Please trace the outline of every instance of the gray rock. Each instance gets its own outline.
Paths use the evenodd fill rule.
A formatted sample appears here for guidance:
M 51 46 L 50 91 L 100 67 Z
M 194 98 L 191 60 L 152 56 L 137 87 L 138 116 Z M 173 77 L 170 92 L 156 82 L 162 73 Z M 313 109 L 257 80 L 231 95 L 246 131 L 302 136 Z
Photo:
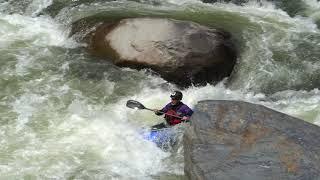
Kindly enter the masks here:
M 130 19 L 124 19 L 115 24 L 101 24 L 94 33 L 91 39 L 90 48 L 98 54 L 107 57 L 112 57 L 113 63 L 119 66 L 133 67 L 139 69 L 146 68 L 150 68 L 170 82 L 173 82 L 182 87 L 188 86 L 192 83 L 197 84 L 204 84 L 208 82 L 217 82 L 231 74 L 236 61 L 236 52 L 233 44 L 230 39 L 230 34 L 221 30 L 212 29 L 195 23 L 190 22 L 159 18 L 134 18 Z
M 184 137 L 185 169 L 185 173 L 189 179 L 214 180 L 212 179 L 225 180 L 233 179 L 246 180 L 285 180 L 287 179 L 320 180 L 320 127 L 304 121 L 267 108 L 263 106 L 243 102 L 233 101 L 202 101 L 197 104 L 190 128 L 186 130 Z

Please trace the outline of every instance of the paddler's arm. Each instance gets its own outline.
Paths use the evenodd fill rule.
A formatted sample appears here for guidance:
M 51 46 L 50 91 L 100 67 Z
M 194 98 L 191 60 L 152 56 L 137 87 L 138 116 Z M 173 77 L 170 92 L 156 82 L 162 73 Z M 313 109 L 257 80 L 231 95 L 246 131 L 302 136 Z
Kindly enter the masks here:
M 152 110 L 156 113 L 155 114 L 159 116 L 162 115 L 168 111 L 170 103 L 168 103 L 165 107 L 160 110 L 156 109 L 154 109 Z
M 191 116 L 192 116 L 193 112 L 194 111 L 187 106 L 185 106 L 185 112 L 186 112 L 184 116 L 183 116 L 181 120 L 184 121 L 188 122 L 189 121 Z

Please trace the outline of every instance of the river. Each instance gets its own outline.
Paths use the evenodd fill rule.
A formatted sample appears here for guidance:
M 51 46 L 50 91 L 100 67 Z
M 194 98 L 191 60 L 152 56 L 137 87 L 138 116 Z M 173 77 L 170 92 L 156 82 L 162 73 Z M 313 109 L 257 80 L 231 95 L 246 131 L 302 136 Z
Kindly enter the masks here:
M 139 71 L 127 68 L 116 67 L 107 61 L 91 55 L 86 51 L 85 44 L 77 41 L 79 34 L 70 36 L 72 23 L 84 18 L 94 16 L 112 19 L 127 17 L 139 17 L 143 16 L 162 17 L 193 21 L 207 26 L 221 28 L 231 33 L 238 47 L 239 53 L 238 63 L 231 77 L 216 85 L 208 85 L 201 87 L 192 86 L 182 91 L 184 95 L 183 102 L 194 107 L 198 101 L 208 99 L 239 100 L 260 104 L 315 124 L 320 125 L 320 30 L 320 2 L 316 0 L 300 0 L 305 8 L 292 16 L 271 2 L 263 1 L 256 2 L 252 0 L 240 6 L 230 3 L 221 3 L 207 4 L 197 0 L 138 0 L 134 1 L 72 0 L 0 0 L 0 169 L 0 179 L 180 179 L 184 179 L 183 149 L 181 144 L 173 151 L 163 151 L 154 144 L 143 139 L 139 133 L 140 129 L 163 121 L 161 118 L 148 111 L 130 109 L 125 107 L 126 100 L 134 99 L 151 108 L 160 108 L 170 100 L 169 95 L 176 87 L 146 70 Z

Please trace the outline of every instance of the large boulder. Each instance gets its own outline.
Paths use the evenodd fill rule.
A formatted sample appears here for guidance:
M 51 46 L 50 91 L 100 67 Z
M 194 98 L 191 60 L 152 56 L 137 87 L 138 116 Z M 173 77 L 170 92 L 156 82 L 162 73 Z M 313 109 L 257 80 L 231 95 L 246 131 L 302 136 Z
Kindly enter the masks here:
M 204 180 L 221 179 L 269 180 L 278 179 L 284 180 L 291 179 L 309 179 L 315 180 L 320 178 L 320 127 L 315 125 L 270 109 L 263 106 L 243 102 L 233 101 L 202 101 L 197 104 L 190 128 L 186 130 L 184 137 L 185 169 L 185 173 L 189 179 L 193 180 L 198 179 Z
M 223 31 L 210 28 L 195 23 L 170 19 L 154 18 L 132 18 L 130 19 L 124 19 L 117 23 L 112 24 L 108 23 L 103 24 L 97 27 L 96 31 L 93 33 L 89 47 L 95 53 L 107 57 L 112 57 L 113 63 L 119 66 L 133 67 L 138 69 L 149 68 L 159 74 L 165 79 L 178 85 L 184 87 L 192 83 L 197 84 L 203 84 L 207 82 L 216 82 L 230 75 L 236 62 L 236 52 L 230 38 L 230 34 Z

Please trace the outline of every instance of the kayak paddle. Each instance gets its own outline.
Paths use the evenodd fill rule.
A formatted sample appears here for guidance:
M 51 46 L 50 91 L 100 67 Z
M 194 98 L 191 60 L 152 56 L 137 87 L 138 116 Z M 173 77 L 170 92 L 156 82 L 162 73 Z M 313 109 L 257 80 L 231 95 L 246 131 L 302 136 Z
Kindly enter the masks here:
M 126 104 L 127 107 L 134 109 L 144 109 L 149 110 L 155 112 L 155 110 L 148 108 L 147 109 L 144 105 L 137 101 L 133 100 L 128 100 Z M 169 114 L 159 111 L 162 113 L 166 115 L 181 119 L 182 119 L 182 117 Z

